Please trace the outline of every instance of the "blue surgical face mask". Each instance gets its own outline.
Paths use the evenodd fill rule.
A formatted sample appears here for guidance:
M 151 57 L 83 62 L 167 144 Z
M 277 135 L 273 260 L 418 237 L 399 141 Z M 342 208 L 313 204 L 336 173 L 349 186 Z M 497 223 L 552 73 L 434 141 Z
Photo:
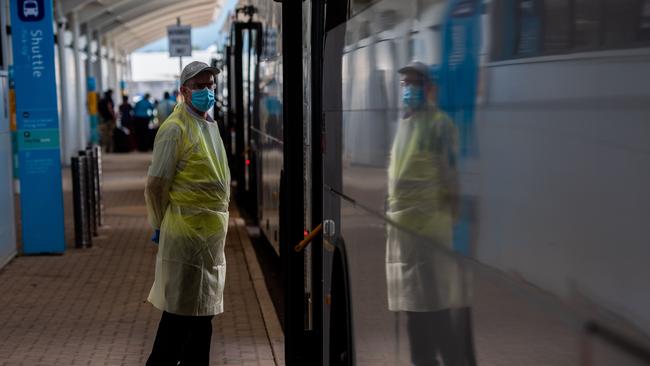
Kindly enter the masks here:
M 191 101 L 192 106 L 202 112 L 206 112 L 214 105 L 215 101 L 214 91 L 207 88 L 199 90 L 192 90 Z
M 425 97 L 423 88 L 420 86 L 411 85 L 407 85 L 403 87 L 402 93 L 402 97 L 403 105 L 408 108 L 415 109 L 421 108 L 425 103 Z

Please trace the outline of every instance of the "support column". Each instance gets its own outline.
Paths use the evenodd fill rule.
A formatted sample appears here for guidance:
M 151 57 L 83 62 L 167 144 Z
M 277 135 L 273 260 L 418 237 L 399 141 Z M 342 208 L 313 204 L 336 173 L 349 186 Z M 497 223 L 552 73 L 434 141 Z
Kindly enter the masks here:
M 95 31 L 86 23 L 87 62 L 86 64 L 87 80 L 86 79 L 87 98 L 88 124 L 87 124 L 89 132 L 86 136 L 94 144 L 99 143 L 99 141 L 97 107 L 98 100 L 97 93 L 97 86 L 95 64 L 97 60 L 96 56 L 96 52 L 93 51 L 93 43 Z
M 15 96 L 13 87 L 8 84 L 9 88 L 0 90 L 0 98 L 10 103 L 6 108 L 8 113 L 7 122 L 1 114 L 0 119 L 4 121 L 0 126 L 0 165 L 7 168 L 0 170 L 0 201 L 6 202 L 0 206 L 0 269 L 14 257 L 17 252 L 16 237 L 16 224 L 14 206 L 14 198 L 13 177 L 12 170 L 8 168 L 14 166 L 15 148 L 15 112 L 11 104 Z M 2 46 L 2 65 L 3 73 L 7 70 L 10 63 L 11 58 L 9 54 L 10 50 L 10 40 L 6 33 L 9 14 L 8 4 L 8 0 L 0 0 L 0 34 Z
M 110 69 L 109 74 L 111 78 L 109 83 L 114 91 L 115 95 L 119 97 L 119 88 L 118 65 L 118 55 L 116 51 L 115 44 L 112 39 L 108 44 L 108 49 L 111 55 L 110 60 L 109 67 Z
M 74 11 L 70 16 L 70 20 L 73 33 L 73 46 L 74 54 L 75 76 L 75 93 L 76 119 L 78 123 L 79 131 L 77 134 L 78 147 L 81 148 L 85 147 L 87 143 L 88 130 L 87 123 L 85 123 L 84 102 L 86 100 L 85 96 L 86 82 L 83 78 L 81 57 L 80 36 L 80 26 L 78 20 L 78 12 Z
M 9 53 L 9 38 L 6 32 L 8 21 L 7 23 L 7 18 L 9 15 L 8 3 L 7 0 L 0 0 L 0 35 L 1 39 L 0 41 L 2 48 L 2 61 L 3 69 L 6 70 L 8 69 L 9 60 L 11 60 Z
M 60 113 L 60 130 L 61 152 L 61 159 L 63 165 L 69 164 L 69 160 L 71 156 L 70 151 L 70 144 L 71 142 L 68 133 L 70 129 L 70 114 L 67 107 L 68 98 L 67 79 L 67 72 L 65 58 L 65 34 L 67 21 L 66 17 L 62 14 L 62 7 L 60 2 L 57 2 L 56 13 L 57 35 L 58 63 L 60 82 L 60 104 L 61 108 Z
M 126 56 L 126 79 L 127 81 L 131 81 L 132 79 L 132 67 L 131 56 L 132 55 L 128 54 Z
M 93 56 L 92 44 L 93 40 L 93 30 L 87 22 L 85 25 L 86 49 L 87 58 L 85 67 L 86 67 L 86 78 L 94 77 L 95 73 L 94 71 Z
M 120 70 L 120 71 L 118 75 L 118 81 L 120 85 L 120 95 L 123 95 L 125 91 L 126 87 L 126 83 L 128 70 L 127 67 L 128 67 L 127 60 L 125 52 L 121 49 L 119 50 Z
M 95 74 L 96 83 L 97 87 L 97 91 L 100 96 L 103 94 L 105 87 L 103 79 L 104 77 L 104 73 L 102 65 L 103 57 L 102 53 L 103 43 L 103 38 L 100 33 L 97 29 L 94 34 L 97 47 L 96 51 Z

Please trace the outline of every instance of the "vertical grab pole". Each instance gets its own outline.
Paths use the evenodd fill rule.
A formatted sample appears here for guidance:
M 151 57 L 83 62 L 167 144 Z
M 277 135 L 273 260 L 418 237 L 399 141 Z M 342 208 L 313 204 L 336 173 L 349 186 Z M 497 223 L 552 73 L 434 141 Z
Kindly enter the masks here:
M 305 330 L 304 285 L 304 268 L 305 258 L 303 252 L 296 253 L 292 246 L 304 239 L 304 194 L 303 179 L 304 173 L 303 138 L 303 75 L 302 50 L 303 46 L 302 11 L 302 1 L 282 1 L 283 108 L 283 168 L 281 186 L 281 208 L 280 247 L 285 293 L 285 344 L 286 366 L 296 366 L 311 365 Z

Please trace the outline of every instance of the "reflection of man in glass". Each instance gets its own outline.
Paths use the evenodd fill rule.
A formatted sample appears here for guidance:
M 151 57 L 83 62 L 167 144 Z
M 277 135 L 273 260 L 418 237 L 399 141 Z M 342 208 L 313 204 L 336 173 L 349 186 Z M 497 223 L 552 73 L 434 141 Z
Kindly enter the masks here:
M 398 126 L 390 157 L 388 193 L 388 210 L 387 215 L 397 226 L 389 225 L 388 231 L 386 267 L 389 311 L 406 312 L 412 362 L 414 366 L 439 365 L 438 356 L 445 366 L 461 366 L 474 364 L 469 318 L 468 301 L 463 284 L 463 274 L 459 266 L 444 250 L 452 247 L 452 231 L 457 209 L 458 183 L 456 167 L 457 145 L 457 130 L 449 117 L 435 107 L 436 91 L 435 78 L 424 63 L 414 62 L 400 70 L 404 112 Z
M 278 84 L 274 78 L 272 78 L 263 86 L 261 96 L 262 114 L 262 118 L 263 127 L 268 134 L 277 138 L 281 138 L 282 136 L 281 124 L 282 120 L 281 114 L 282 110 L 282 105 L 278 97 L 279 92 L 278 88 Z

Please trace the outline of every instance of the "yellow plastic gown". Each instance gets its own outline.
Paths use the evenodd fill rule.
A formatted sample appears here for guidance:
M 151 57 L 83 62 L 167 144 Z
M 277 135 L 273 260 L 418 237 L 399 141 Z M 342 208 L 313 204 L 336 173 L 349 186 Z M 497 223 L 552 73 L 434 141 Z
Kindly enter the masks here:
M 148 299 L 155 307 L 174 314 L 199 316 L 214 315 L 223 312 L 223 294 L 226 272 L 226 263 L 224 248 L 229 219 L 228 206 L 230 195 L 230 175 L 225 151 L 216 122 L 209 122 L 192 112 L 181 102 L 160 128 L 155 139 L 152 163 L 149 169 L 145 196 L 150 224 L 155 228 L 160 228 L 160 237 L 155 270 L 155 280 Z
M 387 216 L 399 226 L 388 225 L 387 232 L 386 271 L 389 310 L 423 312 L 466 306 L 468 300 L 465 292 L 463 275 L 457 263 L 439 248 L 451 248 L 457 184 L 457 173 L 453 164 L 457 149 L 457 131 L 451 120 L 442 111 L 418 111 L 399 122 L 392 148 L 388 172 L 388 207 Z

